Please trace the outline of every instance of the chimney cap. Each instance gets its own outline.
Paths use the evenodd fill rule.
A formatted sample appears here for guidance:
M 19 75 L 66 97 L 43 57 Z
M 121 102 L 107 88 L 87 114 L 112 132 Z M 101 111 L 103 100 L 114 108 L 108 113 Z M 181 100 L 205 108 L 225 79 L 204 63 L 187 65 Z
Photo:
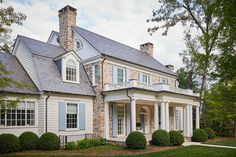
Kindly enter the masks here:
M 64 12 L 62 11 L 67 10 L 76 11 L 77 9 L 69 5 L 66 5 L 66 6 L 59 10 L 58 12 Z
M 149 42 L 139 45 L 142 46 L 146 46 L 150 45 L 153 46 L 153 43 Z
M 174 66 L 170 64 L 166 65 L 165 66 L 165 67 L 173 71 L 174 70 Z

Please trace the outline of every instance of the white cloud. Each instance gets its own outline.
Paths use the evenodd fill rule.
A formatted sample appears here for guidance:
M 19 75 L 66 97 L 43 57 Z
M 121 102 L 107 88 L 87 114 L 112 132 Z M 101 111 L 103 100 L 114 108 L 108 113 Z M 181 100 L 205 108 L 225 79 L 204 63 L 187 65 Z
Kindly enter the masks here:
M 68 4 L 76 8 L 77 8 L 77 25 L 120 42 L 139 49 L 139 45 L 149 41 L 154 44 L 154 57 L 164 64 L 173 64 L 176 68 L 176 69 L 183 65 L 179 56 L 180 51 L 185 48 L 183 40 L 182 28 L 180 24 L 171 29 L 168 35 L 163 37 L 160 33 L 156 33 L 151 37 L 147 32 L 147 28 L 154 25 L 154 23 L 146 23 L 146 20 L 152 16 L 152 11 L 160 5 L 154 0 L 142 1 L 144 0 L 101 0 L 97 1 L 91 0 L 59 0 L 45 0 L 41 1 L 35 0 L 26 0 L 24 1 L 21 0 L 17 1 L 8 1 L 3 5 L 12 5 L 16 11 L 21 11 L 27 15 L 27 19 L 22 26 L 13 26 L 13 30 L 12 37 L 15 38 L 19 34 L 46 41 L 52 29 L 53 30 L 58 30 L 58 10 Z

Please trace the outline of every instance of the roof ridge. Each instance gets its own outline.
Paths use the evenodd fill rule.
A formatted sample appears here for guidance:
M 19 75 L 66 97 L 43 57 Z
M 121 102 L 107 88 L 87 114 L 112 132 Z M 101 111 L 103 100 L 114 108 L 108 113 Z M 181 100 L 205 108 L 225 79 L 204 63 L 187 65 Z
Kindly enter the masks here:
M 55 45 L 54 45 L 40 40 L 32 38 L 26 36 L 20 35 L 18 35 L 21 39 L 22 37 L 25 38 L 39 42 L 49 45 L 54 47 L 61 48 L 63 47 Z

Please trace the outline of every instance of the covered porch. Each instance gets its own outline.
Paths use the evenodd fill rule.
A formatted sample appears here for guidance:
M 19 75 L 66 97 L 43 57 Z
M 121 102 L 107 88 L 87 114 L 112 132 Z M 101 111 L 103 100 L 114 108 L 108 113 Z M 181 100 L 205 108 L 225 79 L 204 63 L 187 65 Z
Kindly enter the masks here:
M 169 131 L 172 130 L 182 130 L 185 137 L 191 137 L 193 128 L 193 113 L 195 116 L 195 128 L 199 128 L 199 104 L 197 98 L 194 96 L 185 95 L 178 93 L 162 92 L 158 92 L 150 90 L 139 89 L 135 88 L 128 88 L 126 89 L 121 89 L 104 92 L 105 97 L 104 108 L 104 131 L 104 137 L 109 140 L 118 141 L 124 141 L 130 132 L 135 131 L 139 131 L 145 134 L 147 141 L 151 140 L 151 135 L 155 130 L 162 129 Z

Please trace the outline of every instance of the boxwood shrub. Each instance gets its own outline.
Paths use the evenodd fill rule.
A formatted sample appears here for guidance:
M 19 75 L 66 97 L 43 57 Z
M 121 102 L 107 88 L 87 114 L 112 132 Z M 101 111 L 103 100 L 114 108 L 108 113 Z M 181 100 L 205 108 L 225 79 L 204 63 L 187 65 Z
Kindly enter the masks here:
M 49 133 L 45 133 L 39 138 L 38 145 L 38 149 L 43 150 L 58 150 L 60 147 L 60 142 L 59 138 L 56 134 L 48 132 Z
M 170 145 L 170 136 L 166 130 L 156 130 L 152 135 L 152 142 L 154 145 L 161 146 L 166 146 Z
M 21 149 L 22 150 L 35 150 L 37 147 L 38 141 L 38 137 L 35 133 L 31 132 L 25 132 L 23 133 L 19 136 L 20 143 Z
M 184 141 L 184 137 L 180 131 L 175 131 L 173 130 L 169 132 L 170 138 L 170 143 L 173 145 L 177 146 L 178 145 L 182 145 Z
M 215 132 L 210 128 L 206 128 L 204 129 L 207 133 L 208 137 L 208 139 L 214 139 L 215 137 Z
M 130 133 L 126 139 L 126 141 L 125 142 L 128 149 L 133 149 L 137 150 L 141 149 L 145 149 L 146 147 L 147 142 L 145 136 L 144 137 L 143 133 L 136 131 L 134 131 Z
M 197 142 L 203 142 L 207 141 L 208 137 L 207 132 L 203 129 L 195 129 L 193 132 L 192 141 Z
M 1 134 L 0 137 L 0 153 L 4 153 L 15 152 L 20 150 L 20 142 L 18 138 L 15 135 L 11 134 Z

